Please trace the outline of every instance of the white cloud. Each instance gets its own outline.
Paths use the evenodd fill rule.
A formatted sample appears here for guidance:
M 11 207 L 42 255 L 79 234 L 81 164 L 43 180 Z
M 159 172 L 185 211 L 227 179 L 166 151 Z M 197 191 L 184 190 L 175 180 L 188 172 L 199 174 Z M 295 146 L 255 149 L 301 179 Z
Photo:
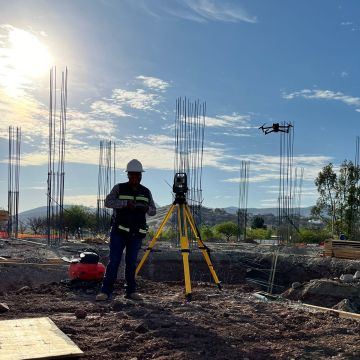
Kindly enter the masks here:
M 112 104 L 109 103 L 104 101 L 95 101 L 90 106 L 94 113 L 94 114 L 101 115 L 114 115 L 120 117 L 126 117 L 131 116 L 125 112 L 121 107 L 120 105 Z
M 232 132 L 225 132 L 219 133 L 215 132 L 212 134 L 217 135 L 226 136 L 243 137 L 249 137 L 252 135 L 248 134 Z
M 235 113 L 230 114 L 232 115 L 218 115 L 215 117 L 206 117 L 205 119 L 205 123 L 207 127 L 232 127 L 233 129 L 234 125 L 237 129 L 246 129 L 253 128 L 248 125 L 250 120 L 250 116 L 248 115 L 242 115 Z
M 120 89 L 114 89 L 113 92 L 112 97 L 117 104 L 129 106 L 131 108 L 139 110 L 149 110 L 156 111 L 155 107 L 163 100 L 159 95 L 151 93 L 147 93 L 144 89 L 136 89 L 135 91 L 131 91 Z
M 21 155 L 21 166 L 43 165 L 47 164 L 48 160 L 48 153 L 46 152 L 35 151 L 33 152 L 28 152 Z
M 186 0 L 187 6 L 204 20 L 212 21 L 227 22 L 240 22 L 257 23 L 257 18 L 253 16 L 249 16 L 246 11 L 238 6 L 233 6 L 223 1 L 205 0 Z
M 236 4 L 232 4 L 221 0 L 186 0 L 160 1 L 137 0 L 136 6 L 140 6 L 149 14 L 158 18 L 168 15 L 179 18 L 200 23 L 205 23 L 211 21 L 236 23 L 240 22 L 257 23 L 257 18 L 248 14 L 243 8 Z
M 148 135 L 148 140 L 152 143 L 156 145 L 156 144 L 161 145 L 165 145 L 174 146 L 174 138 L 170 136 L 164 135 L 150 135 L 149 137 Z
M 273 198 L 269 199 L 261 199 L 260 202 L 260 208 L 277 208 L 278 206 L 278 202 L 277 198 Z
M 72 145 L 84 145 L 88 143 L 90 139 L 99 139 L 104 138 L 113 139 L 117 128 L 114 120 L 95 117 L 92 113 L 88 114 L 75 110 L 69 109 L 67 113 L 67 127 L 66 140 L 67 144 Z
M 279 181 L 279 156 L 269 156 L 258 154 L 250 154 L 240 160 L 245 160 L 250 162 L 249 175 L 249 183 L 255 183 L 273 181 Z M 295 179 L 295 170 L 297 167 L 297 178 L 299 182 L 301 176 L 300 169 L 304 168 L 303 180 L 313 182 L 316 177 L 323 166 L 330 162 L 333 158 L 324 156 L 308 156 L 302 155 L 293 157 L 293 179 Z M 222 169 L 224 170 L 239 172 L 240 159 L 237 159 L 237 165 L 232 168 L 229 166 Z M 240 176 L 229 178 L 223 180 L 224 182 L 237 183 L 240 181 Z
M 0 111 L 1 115 L 0 128 L 0 138 L 8 139 L 8 126 L 17 126 L 21 127 L 23 135 L 23 141 L 32 142 L 39 138 L 47 136 L 48 132 L 48 117 L 49 111 L 43 104 L 38 101 L 30 94 L 23 94 L 21 99 L 7 95 L 6 92 L 0 89 Z
M 158 78 L 153 77 L 149 77 L 141 75 L 140 75 L 135 78 L 141 80 L 142 80 L 145 86 L 152 89 L 161 91 L 165 91 L 170 85 L 170 84 Z
M 174 148 L 173 141 L 168 143 L 166 137 L 152 136 L 154 137 L 138 139 L 133 137 L 124 140 L 116 144 L 116 163 L 118 168 L 123 169 L 130 158 L 140 158 L 146 168 L 166 170 L 172 170 L 174 161 Z M 81 145 L 69 144 L 66 149 L 66 154 L 65 159 L 66 163 L 72 163 L 98 165 L 99 153 L 99 148 L 94 145 Z M 36 165 L 43 165 L 47 164 L 48 158 L 47 152 L 34 151 L 34 152 L 23 153 L 21 163 L 23 166 Z M 160 139 L 162 143 L 157 142 Z
M 97 195 L 94 194 L 90 195 L 77 195 L 69 196 L 65 194 L 64 199 L 64 204 L 69 205 L 81 205 L 89 207 L 95 207 L 97 203 Z
M 305 89 L 303 90 L 297 91 L 287 94 L 283 92 L 283 99 L 293 99 L 297 97 L 301 97 L 307 99 L 333 100 L 342 102 L 350 106 L 360 106 L 360 98 L 347 95 L 340 92 L 334 92 L 330 90 L 315 90 Z
M 314 185 L 310 186 L 302 187 L 301 192 L 299 188 L 296 189 L 296 194 L 294 193 L 293 203 L 294 207 L 301 206 L 308 206 L 315 203 L 318 197 L 318 193 Z M 271 190 L 274 187 L 268 186 L 268 191 L 264 190 L 264 197 L 267 193 L 271 198 L 264 198 L 260 200 L 260 206 L 265 208 L 269 207 L 273 207 L 278 208 L 278 200 L 279 190 Z M 300 195 L 300 198 L 297 197 Z

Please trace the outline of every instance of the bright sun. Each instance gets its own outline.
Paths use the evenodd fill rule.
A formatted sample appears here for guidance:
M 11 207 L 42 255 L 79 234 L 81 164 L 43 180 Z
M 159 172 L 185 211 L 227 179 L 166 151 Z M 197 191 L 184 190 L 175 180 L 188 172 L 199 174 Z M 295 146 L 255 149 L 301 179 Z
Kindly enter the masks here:
M 6 76 L 3 77 L 3 84 L 8 95 L 13 96 L 19 95 L 23 88 L 31 84 L 35 78 L 49 71 L 52 64 L 52 59 L 50 54 L 45 45 L 41 43 L 37 37 L 30 33 L 20 29 L 13 28 L 8 35 L 8 47 L 6 50 L 7 56 L 7 71 Z

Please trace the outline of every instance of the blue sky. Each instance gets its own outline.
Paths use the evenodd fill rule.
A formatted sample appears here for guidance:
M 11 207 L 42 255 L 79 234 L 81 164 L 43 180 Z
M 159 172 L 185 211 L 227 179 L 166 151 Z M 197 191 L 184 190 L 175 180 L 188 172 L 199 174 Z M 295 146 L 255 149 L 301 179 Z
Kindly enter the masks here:
M 207 107 L 204 147 L 203 190 L 204 206 L 213 207 L 238 206 L 240 160 L 250 160 L 249 207 L 276 207 L 279 176 L 279 134 L 264 135 L 257 127 L 265 123 L 290 122 L 294 124 L 294 167 L 305 168 L 301 202 L 302 206 L 314 205 L 317 197 L 314 180 L 320 169 L 331 161 L 338 166 L 344 159 L 354 160 L 356 138 L 359 134 L 360 104 L 359 44 L 360 30 L 360 2 L 355 0 L 280 1 L 142 0 L 86 0 L 38 1 L 0 0 L 0 207 L 7 208 L 7 189 L 8 125 L 21 126 L 22 134 L 20 189 L 20 211 L 46 204 L 47 156 L 49 96 L 49 68 L 55 64 L 59 73 L 67 66 L 69 71 L 65 177 L 65 204 L 96 205 L 99 141 L 110 139 L 117 143 L 117 182 L 126 181 L 124 168 L 128 160 L 138 157 L 146 169 L 142 182 L 152 190 L 155 201 L 161 206 L 171 203 L 171 192 L 167 183 L 172 183 L 174 156 L 174 126 L 176 98 L 185 96 L 191 100 L 206 101 Z

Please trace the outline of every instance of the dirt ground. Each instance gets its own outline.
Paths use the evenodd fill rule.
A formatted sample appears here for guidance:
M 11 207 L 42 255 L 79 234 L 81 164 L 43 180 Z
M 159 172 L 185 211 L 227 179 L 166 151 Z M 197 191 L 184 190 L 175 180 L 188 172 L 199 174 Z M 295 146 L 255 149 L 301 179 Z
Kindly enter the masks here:
M 99 303 L 94 300 L 100 284 L 71 283 L 55 272 L 57 281 L 49 281 L 37 286 L 29 280 L 29 287 L 23 284 L 16 284 L 16 277 L 11 277 L 13 272 L 20 271 L 14 266 L 0 266 L 0 301 L 8 306 L 10 310 L 0 314 L 0 320 L 47 316 L 84 351 L 83 359 L 271 359 L 360 359 L 360 321 L 341 318 L 330 312 L 319 312 L 302 305 L 294 291 L 289 291 L 292 301 L 283 297 L 273 301 L 267 301 L 256 296 L 257 286 L 249 284 L 224 284 L 221 292 L 213 283 L 192 281 L 192 302 L 185 301 L 182 281 L 164 281 L 158 282 L 142 277 L 138 278 L 139 291 L 145 299 L 141 302 L 124 299 L 123 294 L 123 282 L 119 279 L 114 295 L 110 301 Z M 41 262 L 41 258 L 52 256 L 52 250 L 45 248 L 33 251 L 24 245 L 20 253 L 28 255 L 23 258 Z M 12 250 L 18 255 L 19 247 L 15 250 L 7 243 L 0 241 L 0 255 L 9 256 Z M 14 282 L 13 287 L 1 287 L 5 277 Z M 309 288 L 303 284 L 309 294 Z M 295 290 L 299 293 L 300 287 Z

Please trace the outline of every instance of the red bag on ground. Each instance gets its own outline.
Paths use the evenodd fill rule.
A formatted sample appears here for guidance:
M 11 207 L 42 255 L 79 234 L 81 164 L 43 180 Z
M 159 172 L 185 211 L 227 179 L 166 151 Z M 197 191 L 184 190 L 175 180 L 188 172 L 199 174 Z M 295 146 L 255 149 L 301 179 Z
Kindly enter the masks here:
M 80 258 L 72 261 L 72 262 L 69 268 L 69 276 L 71 280 L 94 281 L 100 281 L 103 279 L 105 272 L 105 266 L 101 263 L 99 263 L 99 255 L 94 251 L 85 251 L 80 254 Z
M 69 276 L 71 280 L 75 280 L 92 281 L 100 281 L 103 279 L 105 272 L 105 267 L 102 263 L 92 264 L 86 264 L 78 262 L 74 263 L 71 263 L 69 269 Z

